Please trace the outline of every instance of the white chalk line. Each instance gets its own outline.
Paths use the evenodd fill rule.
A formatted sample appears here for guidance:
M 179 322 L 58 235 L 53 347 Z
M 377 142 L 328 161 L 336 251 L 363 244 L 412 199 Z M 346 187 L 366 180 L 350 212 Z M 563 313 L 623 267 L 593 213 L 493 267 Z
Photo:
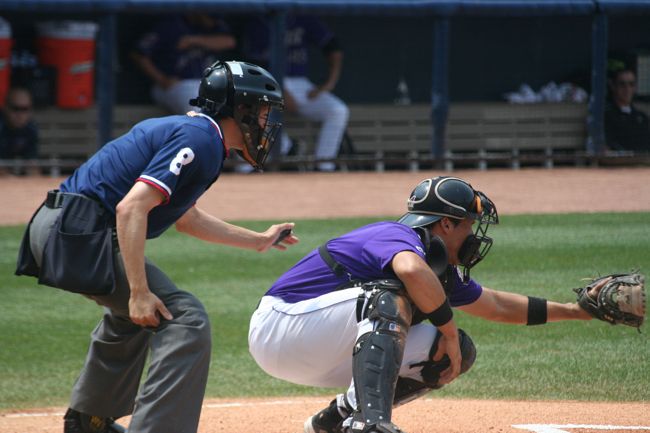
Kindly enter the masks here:
M 575 424 L 566 424 L 562 425 L 558 424 L 518 424 L 511 427 L 537 433 L 571 433 L 564 429 L 579 429 L 602 430 L 645 430 L 650 431 L 650 426 L 628 426 L 606 425 Z
M 287 405 L 300 404 L 305 402 L 293 400 L 279 400 L 275 401 L 253 402 L 240 403 L 242 402 L 224 403 L 211 403 L 203 405 L 203 408 L 218 408 L 241 407 L 261 406 L 278 405 Z
M 205 409 L 224 408 L 249 407 L 279 405 L 289 405 L 300 404 L 304 402 L 294 400 L 276 400 L 272 401 L 252 402 L 236 402 L 214 403 L 208 403 L 201 406 Z M 26 412 L 22 413 L 11 413 L 0 416 L 0 418 L 19 418 L 63 416 L 65 412 L 42 412 L 38 413 L 32 412 Z

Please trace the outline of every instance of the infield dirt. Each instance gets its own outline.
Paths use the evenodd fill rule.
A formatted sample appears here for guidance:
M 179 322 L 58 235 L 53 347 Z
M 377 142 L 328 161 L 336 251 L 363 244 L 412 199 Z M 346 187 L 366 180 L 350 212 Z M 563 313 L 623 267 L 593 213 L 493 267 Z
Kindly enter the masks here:
M 226 173 L 199 201 L 197 205 L 226 220 L 288 220 L 358 216 L 395 216 L 404 212 L 409 193 L 420 180 L 442 174 L 462 177 L 490 196 L 497 205 L 500 214 L 587 212 L 609 212 L 650 211 L 650 168 L 588 169 L 537 169 L 439 172 L 432 171 L 375 173 L 363 172 L 326 174 L 322 173 L 245 175 Z M 613 433 L 650 432 L 650 402 L 614 403 L 610 402 L 538 401 L 529 401 L 421 399 L 396 409 L 395 422 L 408 433 L 502 433 L 534 431 L 540 433 L 595 433 L 605 430 Z M 279 397 L 271 399 L 206 400 L 198 432 L 203 433 L 234 432 L 301 433 L 304 419 L 329 403 L 327 398 Z M 0 182 L 5 204 L 0 212 L 0 225 L 27 223 L 32 213 L 42 201 L 47 190 L 57 187 L 62 179 L 46 177 L 23 178 L 3 177 Z M 6 412 L 0 413 L 0 433 L 61 432 L 64 407 Z

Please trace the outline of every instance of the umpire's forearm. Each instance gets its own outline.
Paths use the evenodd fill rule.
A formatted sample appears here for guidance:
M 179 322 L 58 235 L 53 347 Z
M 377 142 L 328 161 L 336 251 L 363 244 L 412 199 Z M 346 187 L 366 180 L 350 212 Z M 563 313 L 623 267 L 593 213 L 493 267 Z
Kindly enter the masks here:
M 122 200 L 116 205 L 116 224 L 118 240 L 127 278 L 131 289 L 131 296 L 149 292 L 145 270 L 145 260 L 144 255 L 149 213 L 164 198 L 159 191 L 143 182 L 136 182 L 132 188 Z
M 128 282 L 132 293 L 138 294 L 149 291 L 146 279 L 144 254 L 145 248 L 148 214 L 140 212 L 136 209 L 123 206 L 117 208 L 116 217 L 116 226 L 119 246 Z
M 260 233 L 250 230 L 228 223 L 205 212 L 195 206 L 186 212 L 186 214 L 176 222 L 176 227 L 178 231 L 208 242 L 232 246 L 241 248 L 258 250 L 262 237 Z

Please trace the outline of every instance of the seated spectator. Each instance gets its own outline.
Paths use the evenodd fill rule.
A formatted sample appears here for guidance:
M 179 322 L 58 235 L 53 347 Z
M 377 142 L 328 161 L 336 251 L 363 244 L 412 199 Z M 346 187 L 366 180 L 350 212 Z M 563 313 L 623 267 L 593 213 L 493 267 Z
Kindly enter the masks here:
M 0 159 L 7 160 L 23 159 L 28 160 L 38 158 L 38 130 L 33 115 L 32 96 L 27 89 L 20 87 L 13 87 L 8 91 L 0 122 Z M 40 172 L 37 167 L 28 167 L 16 166 L 13 170 L 1 169 L 3 174 L 10 173 L 19 175 L 26 174 L 39 174 Z
M 332 93 L 338 81 L 342 67 L 343 53 L 335 35 L 316 17 L 303 15 L 288 15 L 286 21 L 285 45 L 286 51 L 286 61 L 285 74 L 283 82 L 285 102 L 285 111 L 296 113 L 311 120 L 322 122 L 316 145 L 315 155 L 316 159 L 329 159 L 337 157 L 349 116 L 349 109 L 343 101 Z M 253 62 L 268 64 L 270 54 L 269 39 L 270 31 L 268 21 L 261 18 L 251 20 L 248 33 L 247 54 Z M 328 69 L 325 81 L 317 86 L 308 77 L 309 55 L 309 45 L 314 45 L 322 51 L 327 61 Z M 286 155 L 291 149 L 291 143 L 287 135 L 283 132 L 280 154 Z M 335 163 L 323 162 L 318 165 L 320 171 L 334 171 Z
M 604 124 L 607 147 L 611 150 L 622 150 L 638 152 L 650 152 L 650 128 L 647 114 L 635 108 L 633 101 L 636 90 L 636 75 L 634 71 L 626 67 L 622 67 L 612 72 L 609 80 L 610 100 L 606 106 Z
M 223 60 L 222 55 L 236 46 L 235 38 L 230 34 L 230 30 L 224 21 L 211 15 L 198 13 L 191 13 L 180 16 L 175 16 L 159 21 L 152 31 L 147 33 L 140 39 L 132 56 L 135 63 L 153 83 L 151 94 L 155 102 L 174 114 L 183 114 L 192 109 L 188 101 L 195 96 L 197 86 L 205 69 L 217 60 Z

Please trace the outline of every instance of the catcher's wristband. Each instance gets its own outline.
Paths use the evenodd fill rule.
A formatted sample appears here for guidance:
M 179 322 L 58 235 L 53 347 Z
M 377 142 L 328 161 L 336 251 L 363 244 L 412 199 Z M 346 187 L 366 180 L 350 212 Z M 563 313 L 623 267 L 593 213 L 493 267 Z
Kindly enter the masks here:
M 541 325 L 547 323 L 548 314 L 547 311 L 547 301 L 546 299 L 528 296 L 528 306 L 527 325 Z
M 432 324 L 437 327 L 443 326 L 449 322 L 453 317 L 453 313 L 450 305 L 448 299 L 445 299 L 442 305 L 441 305 L 435 310 L 428 314 L 427 313 L 427 317 Z

